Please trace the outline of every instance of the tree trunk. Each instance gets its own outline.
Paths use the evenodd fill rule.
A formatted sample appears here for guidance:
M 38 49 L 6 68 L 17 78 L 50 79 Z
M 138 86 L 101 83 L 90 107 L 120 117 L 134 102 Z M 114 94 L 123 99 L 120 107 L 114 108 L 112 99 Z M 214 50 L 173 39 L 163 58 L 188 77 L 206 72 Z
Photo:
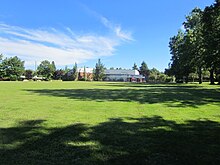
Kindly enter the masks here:
M 211 69 L 209 70 L 210 74 L 210 84 L 213 85 L 215 84 L 214 75 L 214 69 Z
M 218 85 L 220 85 L 220 74 L 218 77 Z
M 200 84 L 202 84 L 202 70 L 199 66 L 198 71 L 199 83 Z
M 220 85 L 220 69 L 217 73 L 217 75 L 218 85 Z
M 188 74 L 185 78 L 185 82 L 187 85 L 188 81 Z

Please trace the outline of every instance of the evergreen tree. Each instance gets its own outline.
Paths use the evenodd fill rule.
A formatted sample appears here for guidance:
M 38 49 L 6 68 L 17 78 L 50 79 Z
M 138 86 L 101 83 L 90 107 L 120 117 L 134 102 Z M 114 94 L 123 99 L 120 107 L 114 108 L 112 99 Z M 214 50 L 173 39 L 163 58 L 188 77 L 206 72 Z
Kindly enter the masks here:
M 72 75 L 73 73 L 72 77 L 73 75 L 73 80 L 77 80 L 78 78 L 77 64 L 76 62 L 73 67 L 73 71 Z
M 138 70 L 138 67 L 135 62 L 132 68 L 132 70 Z
M 141 75 L 145 76 L 145 80 L 147 80 L 150 73 L 150 69 L 149 71 L 147 64 L 143 61 L 141 64 L 139 71 Z
M 86 72 L 86 67 L 84 65 L 83 78 L 84 76 L 84 81 L 88 80 L 87 79 Z
M 99 58 L 97 63 L 96 63 L 93 75 L 93 79 L 96 81 L 102 81 L 104 78 L 104 71 L 105 67 L 104 69 L 104 64 L 102 64 L 100 59 Z

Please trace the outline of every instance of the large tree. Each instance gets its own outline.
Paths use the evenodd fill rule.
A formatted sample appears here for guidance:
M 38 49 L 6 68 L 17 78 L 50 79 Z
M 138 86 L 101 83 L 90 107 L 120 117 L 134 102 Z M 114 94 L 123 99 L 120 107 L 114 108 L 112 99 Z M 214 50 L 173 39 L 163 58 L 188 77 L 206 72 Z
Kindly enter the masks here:
M 197 71 L 199 78 L 199 82 L 201 85 L 202 81 L 202 71 L 204 68 L 205 63 L 203 57 L 205 49 L 204 48 L 202 33 L 202 27 L 203 25 L 201 20 L 202 18 L 202 10 L 198 8 L 194 8 L 190 14 L 191 15 L 186 16 L 186 20 L 183 24 L 185 28 L 185 33 L 188 38 L 188 45 L 184 48 L 188 50 L 188 54 L 190 54 L 190 58 L 189 56 L 187 61 L 184 62 L 190 61 L 191 65 L 191 67 Z
M 214 84 L 214 72 L 219 69 L 220 63 L 220 2 L 219 0 L 215 0 L 217 1 L 212 5 L 205 8 L 202 19 L 203 25 L 202 33 L 204 38 L 204 42 L 205 50 L 204 59 L 206 63 L 206 67 L 209 69 L 210 73 L 210 80 L 211 84 Z M 220 84 L 220 79 L 219 82 Z
M 0 75 L 1 73 L 0 77 L 12 80 L 16 80 L 20 78 L 19 77 L 24 73 L 24 61 L 23 61 L 16 56 L 12 57 L 3 59 L 2 60 L 0 68 L 1 68 Z M 2 56 L 1 57 L 2 59 Z
M 188 78 L 190 74 L 197 72 L 199 76 L 199 83 L 202 83 L 202 72 L 205 68 L 205 63 L 204 54 L 205 50 L 202 33 L 203 24 L 201 20 L 202 18 L 202 10 L 198 8 L 196 8 L 192 10 L 192 12 L 187 16 L 186 17 L 186 21 L 183 23 L 185 31 L 179 31 L 177 35 L 171 38 L 169 45 L 170 49 L 170 53 L 172 54 L 170 69 L 170 74 L 171 72 L 174 76 L 175 75 L 177 82 L 180 78 L 180 80 L 185 79 L 186 84 L 188 82 Z
M 54 63 L 51 63 L 47 60 L 45 60 L 41 62 L 37 69 L 38 76 L 39 75 L 40 75 L 44 77 L 48 80 L 50 80 L 53 75 L 55 71 L 55 67 L 56 68 Z
M 105 68 L 103 63 L 102 63 L 100 59 L 99 58 L 97 63 L 96 63 L 93 75 L 93 79 L 96 81 L 102 81 L 104 78 L 104 72 Z
M 149 80 L 154 81 L 160 80 L 159 79 L 161 73 L 159 72 L 160 71 L 155 68 L 152 68 L 150 71 Z
M 181 66 L 182 64 L 181 60 L 182 48 L 183 50 L 182 46 L 184 39 L 184 35 L 183 31 L 179 30 L 177 35 L 170 38 L 169 46 L 171 55 L 171 62 L 169 67 L 169 71 L 170 75 L 174 75 L 176 79 L 176 81 L 182 80 L 183 78 L 183 70 L 181 68 L 183 67 Z

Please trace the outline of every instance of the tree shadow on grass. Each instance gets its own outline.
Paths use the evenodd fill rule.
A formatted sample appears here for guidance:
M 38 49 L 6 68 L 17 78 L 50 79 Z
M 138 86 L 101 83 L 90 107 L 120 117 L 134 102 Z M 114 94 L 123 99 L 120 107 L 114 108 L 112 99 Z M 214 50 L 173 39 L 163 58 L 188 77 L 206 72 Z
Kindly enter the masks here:
M 30 139 L 25 137 L 32 133 L 32 129 L 37 130 L 35 126 L 29 126 L 31 129 L 23 131 L 22 125 L 18 127 L 18 131 L 11 132 L 11 128 L 1 129 L 1 136 L 6 139 L 10 136 L 17 134 L 16 139 L 23 144 L 13 148 L 8 148 L 5 143 L 1 144 L 0 153 L 0 160 L 1 164 L 37 164 L 77 164 L 81 165 L 88 164 L 216 164 L 220 164 L 220 124 L 216 122 L 207 120 L 193 121 L 187 121 L 183 124 L 179 124 L 173 121 L 165 120 L 159 116 L 153 117 L 133 118 L 114 118 L 95 126 L 90 126 L 78 123 L 61 128 L 56 128 L 50 129 L 43 127 L 37 127 L 40 130 L 48 130 L 47 134 L 38 132 L 37 138 Z M 15 142 L 15 139 L 7 142 L 6 144 Z
M 138 102 L 142 104 L 149 103 L 147 104 L 164 103 L 170 107 L 186 107 L 188 106 L 193 107 L 197 107 L 201 105 L 208 104 L 208 103 L 220 105 L 220 89 L 207 89 L 201 88 L 183 87 L 161 87 L 160 88 L 156 87 L 131 89 L 77 89 L 47 89 L 25 90 L 36 94 L 60 97 L 66 97 L 70 99 L 85 100 L 107 101 Z
M 158 88 L 156 87 L 161 88 L 173 88 L 171 87 L 176 88 L 176 87 L 181 88 L 186 88 L 184 87 L 191 88 L 202 88 L 202 86 L 198 86 L 192 85 L 191 87 L 191 84 L 183 84 L 179 83 L 181 84 L 175 83 L 148 83 L 150 82 L 146 83 L 138 83 L 122 82 L 118 82 L 120 83 L 114 82 L 105 82 L 107 83 L 100 84 L 96 84 L 96 86 L 105 87 L 123 87 L 140 88 L 153 88 L 151 87 Z

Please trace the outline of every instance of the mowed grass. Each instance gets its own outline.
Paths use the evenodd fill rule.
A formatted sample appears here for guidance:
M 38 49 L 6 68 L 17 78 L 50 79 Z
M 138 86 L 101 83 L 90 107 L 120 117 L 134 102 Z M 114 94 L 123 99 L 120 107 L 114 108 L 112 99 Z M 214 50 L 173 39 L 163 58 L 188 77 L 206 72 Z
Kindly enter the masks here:
M 0 165 L 17 164 L 31 164 L 35 165 L 42 164 L 121 164 L 220 164 L 220 87 L 206 84 L 201 85 L 195 84 L 146 84 L 124 83 L 96 82 L 55 82 L 0 82 Z

